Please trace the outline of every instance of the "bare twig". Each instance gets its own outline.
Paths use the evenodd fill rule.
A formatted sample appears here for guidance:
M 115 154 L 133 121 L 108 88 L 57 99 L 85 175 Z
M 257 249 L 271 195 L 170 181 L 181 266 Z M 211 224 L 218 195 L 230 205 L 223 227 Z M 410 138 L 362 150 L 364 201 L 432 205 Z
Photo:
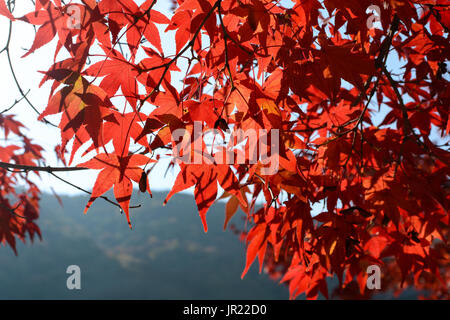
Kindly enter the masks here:
M 0 168 L 9 169 L 19 170 L 25 172 L 33 171 L 36 172 L 64 172 L 75 171 L 88 170 L 88 168 L 78 167 L 60 167 L 40 166 L 36 166 L 24 165 L 9 163 L 4 162 L 0 162 Z
M 0 112 L 0 115 L 5 113 L 9 111 L 22 101 L 29 93 L 31 91 L 29 90 L 25 93 L 26 94 L 19 99 L 20 100 L 15 100 L 13 104 L 9 107 Z
M 10 21 L 9 24 L 8 38 L 5 46 L 0 52 L 0 53 L 5 52 L 6 52 L 9 67 L 15 83 L 19 91 L 22 96 L 22 98 L 26 100 L 28 104 L 36 113 L 40 115 L 40 113 L 30 100 L 28 99 L 27 95 L 22 88 L 19 82 L 13 67 L 10 53 L 10 49 L 9 47 L 11 39 L 12 31 L 12 21 Z M 54 127 L 58 126 L 54 124 L 44 118 L 44 119 L 41 120 L 46 124 L 50 125 Z
M 90 195 L 92 194 L 92 193 L 70 182 L 58 176 L 52 172 L 49 172 L 51 175 L 63 182 L 77 189 L 78 190 Z M 121 206 L 117 203 L 109 199 L 108 197 L 104 196 L 102 196 L 98 197 L 117 207 L 122 211 L 122 210 Z M 139 208 L 142 206 L 140 205 L 136 205 L 138 206 L 131 206 L 130 209 Z
M 24 216 L 18 214 L 14 211 L 18 208 L 17 207 L 14 209 L 10 208 L 1 202 L 0 201 L 0 206 L 2 207 L 11 213 L 12 215 L 22 219 L 28 220 L 28 218 Z

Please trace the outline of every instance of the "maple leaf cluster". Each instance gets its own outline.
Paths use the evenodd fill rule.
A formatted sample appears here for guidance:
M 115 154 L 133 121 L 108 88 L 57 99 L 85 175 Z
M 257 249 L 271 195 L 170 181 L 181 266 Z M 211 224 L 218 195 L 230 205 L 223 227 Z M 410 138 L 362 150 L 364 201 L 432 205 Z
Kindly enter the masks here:
M 25 57 L 55 39 L 57 43 L 52 67 L 45 72 L 41 84 L 52 82 L 48 103 L 39 120 L 59 113 L 61 142 L 58 154 L 67 166 L 71 166 L 80 147 L 88 147 L 82 156 L 91 158 L 77 167 L 99 170 L 86 211 L 96 199 L 111 188 L 131 227 L 130 201 L 134 182 L 142 192 L 151 193 L 147 165 L 159 165 L 160 152 L 173 157 L 171 165 L 181 169 L 165 202 L 178 192 L 192 187 L 203 227 L 207 232 L 207 211 L 223 190 L 222 199 L 227 199 L 224 229 L 240 207 L 245 214 L 250 230 L 239 231 L 248 247 L 243 277 L 256 259 L 272 277 L 288 284 L 291 298 L 304 294 L 312 300 L 320 293 L 329 298 L 327 277 L 336 276 L 341 284 L 335 294 L 345 297 L 371 296 L 366 287 L 367 267 L 376 264 L 383 268 L 383 289 L 399 292 L 408 285 L 431 292 L 434 298 L 449 298 L 449 159 L 448 144 L 443 144 L 450 131 L 449 109 L 450 101 L 447 67 L 450 50 L 448 38 L 450 22 L 448 3 L 443 0 L 365 0 L 343 1 L 295 0 L 292 7 L 284 7 L 279 1 L 259 0 L 179 0 L 173 3 L 173 15 L 167 16 L 155 9 L 156 0 L 139 2 L 132 0 L 83 0 L 77 4 L 65 4 L 58 0 L 37 0 L 35 11 L 15 18 L 1 0 L 0 15 L 37 26 L 35 39 Z M 277 155 L 278 171 L 268 173 L 266 160 L 251 161 L 251 155 L 260 152 L 262 144 Z M 201 163 L 176 161 L 180 151 L 176 133 L 181 131 L 193 140 L 184 150 L 190 160 L 200 153 Z M 1 153 L 3 162 L 34 165 L 38 159 L 17 158 L 12 144 Z M 381 8 L 380 29 L 368 28 L 369 8 L 372 4 Z M 3 168 L 1 200 L 10 209 L 5 192 L 15 185 Z M 256 141 L 231 134 L 238 131 L 266 132 L 265 143 L 260 135 Z M 23 228 L 13 229 L 1 223 L 0 233 L 11 244 L 11 234 L 23 235 Z M 164 52 L 162 39 L 171 32 L 175 39 L 173 56 Z M 245 161 L 224 163 L 215 156 L 230 153 Z M 393 58 L 399 59 L 401 74 L 396 74 L 386 62 Z M 209 131 L 226 145 L 215 144 L 205 138 Z M 6 211 L 1 211 L 1 219 L 20 221 Z M 17 125 L 0 122 L 5 129 L 14 131 Z M 277 131 L 278 141 L 267 141 L 267 136 Z M 319 214 L 311 214 L 317 205 L 323 206 Z M 195 133 L 198 122 L 202 125 L 200 135 Z M 182 86 L 174 82 L 181 73 Z M 58 58 L 63 50 L 68 58 Z M 71 16 L 75 5 L 77 16 Z M 37 186 L 29 186 L 37 194 Z M 241 144 L 243 148 L 229 148 Z
M 16 244 L 16 238 L 25 242 L 27 233 L 32 242 L 36 235 L 41 238 L 41 232 L 35 221 L 39 216 L 39 209 L 40 191 L 37 185 L 30 178 L 30 172 L 21 170 L 0 168 L 0 244 L 7 243 L 14 251 L 17 255 Z M 16 143 L 6 146 L 0 146 L 0 161 L 5 163 L 12 162 L 33 166 L 39 165 L 43 158 L 41 152 L 43 149 L 40 145 L 35 144 L 22 132 L 24 127 L 20 122 L 14 119 L 14 116 L 0 114 L 0 128 L 3 132 L 5 139 L 13 139 Z

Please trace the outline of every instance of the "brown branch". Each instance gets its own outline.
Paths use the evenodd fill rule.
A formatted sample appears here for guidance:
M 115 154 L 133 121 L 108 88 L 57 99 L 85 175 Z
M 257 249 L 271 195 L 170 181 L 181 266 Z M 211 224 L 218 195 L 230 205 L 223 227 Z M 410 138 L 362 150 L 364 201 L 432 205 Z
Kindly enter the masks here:
M 145 102 L 158 90 L 164 79 L 166 74 L 170 68 L 170 66 L 192 46 L 193 46 L 203 27 L 214 11 L 220 6 L 221 0 L 217 0 L 214 5 L 205 17 L 200 25 L 196 31 L 193 37 L 185 47 L 172 59 L 168 62 L 159 66 L 154 67 L 147 69 L 141 70 L 145 72 L 157 69 L 164 68 L 163 73 L 160 78 L 154 89 L 140 101 L 140 105 L 137 110 L 139 112 Z
M 70 182 L 56 175 L 53 172 L 49 172 L 51 175 L 63 182 L 77 189 L 78 190 L 90 195 L 92 194 L 92 193 Z M 108 197 L 104 196 L 100 196 L 97 198 L 100 198 L 117 207 L 122 211 L 122 210 L 121 206 L 117 203 L 109 199 Z M 139 205 L 135 206 L 130 206 L 130 209 L 140 208 L 141 206 L 142 205 Z
M 46 172 L 50 174 L 61 181 L 83 192 L 91 195 L 92 193 L 54 174 L 54 172 L 65 172 L 86 170 L 90 168 L 76 167 L 52 167 L 48 166 L 44 167 L 40 166 L 34 166 L 22 165 L 0 162 L 0 168 L 4 168 L 8 170 L 14 169 L 19 170 L 26 172 L 31 171 L 35 171 Z M 105 196 L 100 196 L 97 198 L 101 198 L 106 201 L 122 210 L 121 206 L 117 203 L 111 200 Z M 9 208 L 8 209 L 14 213 L 17 217 L 26 218 L 16 214 L 14 211 Z M 130 209 L 139 208 L 142 206 L 138 205 L 136 206 L 131 206 Z M 5 208 L 7 207 L 3 205 Z
M 29 94 L 30 90 L 29 90 L 25 93 L 24 97 L 23 95 L 19 100 L 16 99 L 13 104 L 9 107 L 0 112 L 0 115 L 5 113 L 9 111 L 22 101 L 24 98 L 25 100 L 26 94 L 27 96 Z
M 356 132 L 358 126 L 362 123 L 364 116 L 368 109 L 368 107 L 373 96 L 377 89 L 379 81 L 379 77 L 378 75 L 374 86 L 371 91 L 368 98 L 366 93 L 371 84 L 373 79 L 376 75 L 371 75 L 366 81 L 364 85 L 363 89 L 355 100 L 351 105 L 351 108 L 359 104 L 364 97 L 368 100 L 359 117 L 351 120 L 338 127 L 343 128 L 355 122 L 357 122 L 355 126 L 350 129 L 338 134 L 333 138 L 317 146 L 322 146 L 327 144 L 335 140 L 352 132 Z M 398 30 L 399 25 L 400 21 L 397 15 L 395 15 L 392 22 L 386 38 L 381 45 L 380 49 L 380 53 L 375 60 L 375 65 L 377 69 L 381 68 L 383 70 L 385 66 L 392 42 L 395 34 Z M 353 139 L 352 150 L 355 141 Z
M 9 211 L 12 215 L 22 219 L 28 220 L 30 219 L 26 217 L 18 214 L 14 211 L 18 208 L 18 206 L 14 209 L 11 208 L 1 202 L 0 201 L 0 206 L 4 208 L 5 210 Z
M 399 103 L 401 107 L 402 114 L 404 125 L 404 127 L 405 135 L 407 131 L 409 131 L 413 134 L 415 134 L 410 123 L 409 122 L 407 110 L 402 96 L 398 88 L 398 84 L 392 77 L 390 73 L 387 69 L 386 66 L 381 67 L 384 74 L 385 74 L 395 93 L 397 97 Z
M 276 203 L 276 201 L 278 198 L 279 197 L 275 196 L 269 183 L 266 183 L 266 182 L 261 176 L 256 173 L 254 175 L 262 182 L 265 187 L 266 185 L 266 187 L 270 193 L 271 197 L 271 201 L 269 206 L 272 206 L 273 203 Z M 256 183 L 254 182 L 250 183 L 252 184 Z
M 144 97 L 144 98 L 140 100 L 139 105 L 136 109 L 136 111 L 134 114 L 132 123 L 136 117 L 140 112 L 144 104 L 153 94 L 159 90 L 159 88 L 164 80 L 166 75 L 170 68 L 172 64 L 178 60 L 178 58 L 182 56 L 189 48 L 193 46 L 203 27 L 212 14 L 219 6 L 222 0 L 217 0 L 214 5 L 205 17 L 200 25 L 196 31 L 193 37 L 185 47 L 169 61 L 167 63 L 154 67 L 146 69 L 141 69 L 142 72 L 150 72 L 148 71 L 164 68 L 163 72 L 158 82 L 151 92 Z M 132 125 L 130 124 L 126 134 L 125 139 L 128 139 Z
M 130 25 L 127 28 L 118 38 L 114 44 L 112 46 L 101 65 L 97 74 L 94 78 L 90 83 L 93 83 L 98 77 L 101 71 L 101 70 L 113 51 L 116 45 L 119 44 L 119 46 L 122 52 L 120 41 L 125 34 L 138 23 L 140 19 L 141 19 L 145 16 L 150 14 L 151 11 L 155 4 L 156 4 L 157 0 L 153 0 L 149 7 L 142 15 L 138 16 L 137 17 L 133 16 L 134 22 Z M 142 38 L 142 33 L 141 36 Z
M 27 95 L 22 88 L 19 82 L 13 67 L 10 53 L 10 49 L 9 47 L 11 39 L 12 31 L 12 21 L 10 21 L 9 26 L 8 37 L 7 42 L 5 46 L 0 52 L 0 53 L 4 51 L 6 52 L 9 67 L 15 83 L 23 99 L 25 99 L 29 106 L 39 115 L 41 114 L 33 104 L 27 97 Z M 44 118 L 41 121 L 54 127 L 58 127 L 57 126 Z
M 440 5 L 437 5 L 425 4 L 429 9 L 431 13 L 435 18 L 437 21 L 442 27 L 446 33 L 450 33 L 449 27 L 448 29 L 443 23 L 441 17 L 440 12 L 433 7 L 438 6 Z
M 17 164 L 2 162 L 0 162 L 0 168 L 9 169 L 20 170 L 24 172 L 32 171 L 39 172 L 46 172 L 50 173 L 55 172 L 66 172 L 75 171 L 88 170 L 88 168 L 78 167 L 61 167 L 39 166 L 34 166 Z
M 232 74 L 231 69 L 229 62 L 228 43 L 227 41 L 229 37 L 222 19 L 221 6 L 221 0 L 219 0 L 218 11 L 219 20 L 224 34 L 224 45 L 225 63 L 225 67 L 229 73 L 231 86 L 231 92 L 233 91 L 235 87 Z

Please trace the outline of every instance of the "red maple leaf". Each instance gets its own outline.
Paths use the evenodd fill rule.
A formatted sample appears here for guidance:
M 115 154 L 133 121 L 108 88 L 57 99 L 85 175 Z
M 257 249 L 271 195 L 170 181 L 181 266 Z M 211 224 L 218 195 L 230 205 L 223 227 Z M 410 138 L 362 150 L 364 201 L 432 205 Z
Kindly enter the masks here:
M 92 191 L 91 197 L 87 204 L 84 212 L 86 213 L 93 202 L 105 193 L 112 187 L 114 187 L 114 195 L 126 215 L 128 223 L 131 229 L 131 223 L 129 213 L 129 205 L 133 189 L 132 180 L 139 184 L 143 170 L 141 167 L 155 161 L 143 155 L 138 154 L 121 157 L 113 154 L 109 155 L 103 153 L 96 156 L 92 159 L 84 163 L 79 164 L 78 167 L 84 167 L 98 170 L 102 170 L 98 175 Z M 150 193 L 149 185 L 146 190 Z

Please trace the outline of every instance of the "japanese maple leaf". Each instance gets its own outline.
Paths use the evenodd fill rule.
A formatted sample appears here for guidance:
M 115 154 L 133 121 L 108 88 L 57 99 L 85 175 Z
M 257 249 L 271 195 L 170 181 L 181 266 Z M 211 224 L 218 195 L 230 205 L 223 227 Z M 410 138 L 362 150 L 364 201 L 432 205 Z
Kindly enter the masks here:
M 192 12 L 185 10 L 181 11 L 177 11 L 172 18 L 171 23 L 165 30 L 165 32 L 172 30 L 177 30 L 175 35 L 176 51 L 177 53 L 181 51 L 186 43 L 189 41 L 191 36 L 190 31 L 190 26 L 192 18 Z
M 113 97 L 120 88 L 121 88 L 123 94 L 129 103 L 135 108 L 137 99 L 139 95 L 138 92 L 138 87 L 136 79 L 139 75 L 139 71 L 138 68 L 128 61 L 121 53 L 113 49 L 110 59 L 97 62 L 88 68 L 85 72 L 86 75 L 96 77 L 104 77 L 99 86 L 104 89 L 110 97 Z M 109 50 L 108 48 L 102 47 L 106 54 L 108 54 Z
M 353 51 L 353 43 L 350 41 L 342 41 L 337 45 L 330 45 L 327 40 L 322 40 L 323 35 L 318 37 L 323 47 L 321 56 L 323 67 L 323 74 L 325 78 L 332 79 L 339 84 L 341 78 L 347 81 L 362 90 L 363 86 L 363 79 L 362 75 L 371 76 L 375 71 L 374 62 L 370 60 L 367 56 L 360 52 Z M 349 60 L 353 62 L 350 64 L 344 62 Z
M 14 121 L 14 116 L 10 115 L 8 115 L 4 116 L 0 114 L 0 126 L 2 126 L 4 130 L 4 135 L 6 140 L 7 139 L 10 132 L 12 132 L 17 135 L 21 135 L 20 128 L 24 126 L 19 122 L 15 120 Z
M 12 157 L 17 150 L 20 150 L 20 147 L 15 145 L 11 145 L 7 147 L 1 147 L 0 145 L 0 161 L 5 162 L 9 162 Z
M 199 102 L 192 100 L 185 101 L 183 104 L 183 111 L 187 112 L 182 119 L 186 121 L 192 122 L 199 121 L 207 124 L 209 128 L 214 128 L 215 124 L 219 117 L 215 110 L 222 110 L 224 105 L 211 99 L 201 102 Z
M 43 112 L 38 119 L 42 120 L 45 116 L 62 112 L 60 124 L 62 141 L 64 144 L 73 137 L 80 127 L 84 125 L 96 148 L 102 145 L 103 135 L 103 119 L 111 113 L 112 105 L 106 93 L 99 87 L 89 84 L 88 81 L 80 76 L 77 81 L 72 85 L 65 87 L 52 96 L 47 107 Z
M 144 119 L 147 117 L 142 113 L 138 113 L 132 112 L 123 114 L 114 110 L 109 116 L 105 118 L 105 122 L 103 128 L 103 142 L 105 145 L 112 140 L 114 148 L 116 154 L 121 155 L 128 154 L 131 138 L 136 142 L 145 147 L 150 148 L 147 139 L 141 139 L 140 135 L 142 128 L 139 124 L 140 119 Z M 82 154 L 84 155 L 94 150 L 97 147 L 93 144 Z M 78 143 L 77 146 L 79 148 Z
M 17 256 L 16 245 L 16 240 L 14 236 L 15 234 L 22 235 L 20 223 L 19 223 L 17 218 L 11 215 L 8 209 L 10 207 L 7 201 L 2 201 L 0 208 L 0 244 L 6 243 L 9 244 Z
M 139 183 L 141 179 L 143 170 L 139 167 L 155 161 L 143 155 L 138 154 L 121 157 L 114 154 L 107 154 L 103 153 L 96 156 L 92 159 L 77 166 L 80 167 L 102 170 L 98 175 L 92 191 L 91 197 L 85 208 L 84 213 L 86 213 L 94 201 L 105 193 L 112 187 L 114 187 L 114 195 L 120 206 L 126 215 L 128 223 L 131 229 L 131 223 L 129 215 L 129 204 L 133 190 L 132 181 Z M 150 194 L 150 190 L 147 181 L 147 190 Z
M 192 164 L 190 165 L 180 164 L 181 170 L 177 177 L 172 189 L 165 199 L 164 206 L 174 194 L 184 190 L 193 186 L 195 186 L 194 194 L 196 202 L 205 232 L 207 232 L 208 228 L 206 220 L 206 214 L 210 207 L 216 199 L 217 193 L 217 180 L 225 191 L 236 196 L 244 207 L 248 206 L 240 191 L 239 185 L 238 181 L 228 165 L 201 164 Z
M 170 86 L 171 80 L 171 72 L 166 72 L 161 66 L 169 64 L 171 60 L 170 58 L 165 58 L 153 49 L 146 47 L 142 47 L 143 49 L 149 57 L 144 59 L 140 61 L 137 67 L 142 72 L 137 79 L 141 83 L 145 85 L 148 93 L 152 91 L 156 87 L 162 77 L 165 81 L 161 83 L 167 91 L 174 91 L 174 89 L 168 88 L 166 87 Z M 182 71 L 176 64 L 172 63 L 169 67 L 168 71 Z
M 4 1 L 5 0 L 1 0 L 0 3 L 0 15 L 3 15 L 12 20 L 14 20 L 14 18 L 10 11 L 8 9 Z
M 169 19 L 159 12 L 150 8 L 153 8 L 153 0 L 145 1 L 139 8 L 134 1 L 130 0 L 117 1 L 113 0 L 102 0 L 99 4 L 100 13 L 109 15 L 109 20 L 120 27 L 126 26 L 126 30 L 127 42 L 132 56 L 134 56 L 141 43 L 142 37 L 145 37 L 158 51 L 162 53 L 161 39 L 156 24 L 169 24 Z
M 32 45 L 28 52 L 22 56 L 25 57 L 29 55 L 38 49 L 47 44 L 58 34 L 58 46 L 55 53 L 57 53 L 61 47 L 66 45 L 72 36 L 78 32 L 78 29 L 70 29 L 70 22 L 72 18 L 70 12 L 67 12 L 70 7 L 76 6 L 80 12 L 81 21 L 77 21 L 84 27 L 91 18 L 90 12 L 86 10 L 86 6 L 75 4 L 61 6 L 61 2 L 56 6 L 51 2 L 49 2 L 41 6 L 36 5 L 37 10 L 35 12 L 31 12 L 17 19 L 35 25 L 40 25 Z
M 115 153 L 121 155 L 128 154 L 131 138 L 133 138 L 135 142 L 149 149 L 150 147 L 147 139 L 140 139 L 144 136 L 139 137 L 140 132 L 143 130 L 138 121 L 140 119 L 147 118 L 142 112 L 138 115 L 134 112 L 123 114 L 113 110 L 111 114 L 104 119 L 103 128 L 103 145 L 107 145 L 111 140 L 115 149 Z M 82 146 L 89 141 L 90 137 L 89 133 L 84 126 L 81 126 L 75 134 L 70 157 L 69 164 L 72 163 L 75 154 L 79 149 Z M 86 155 L 90 152 L 97 149 L 96 144 L 92 144 L 83 152 L 82 156 Z M 63 137 L 63 141 L 68 141 L 68 138 Z M 65 148 L 66 144 L 63 144 L 62 147 Z
M 163 24 L 168 24 L 169 20 L 163 15 L 157 11 L 151 10 L 150 14 L 145 15 L 140 11 L 136 12 L 134 15 L 142 18 L 135 23 L 134 21 L 130 21 L 128 25 L 127 38 L 128 45 L 133 55 L 135 54 L 140 45 L 143 35 L 160 53 L 164 53 L 163 52 L 160 35 L 158 29 L 156 25 L 153 21 Z

